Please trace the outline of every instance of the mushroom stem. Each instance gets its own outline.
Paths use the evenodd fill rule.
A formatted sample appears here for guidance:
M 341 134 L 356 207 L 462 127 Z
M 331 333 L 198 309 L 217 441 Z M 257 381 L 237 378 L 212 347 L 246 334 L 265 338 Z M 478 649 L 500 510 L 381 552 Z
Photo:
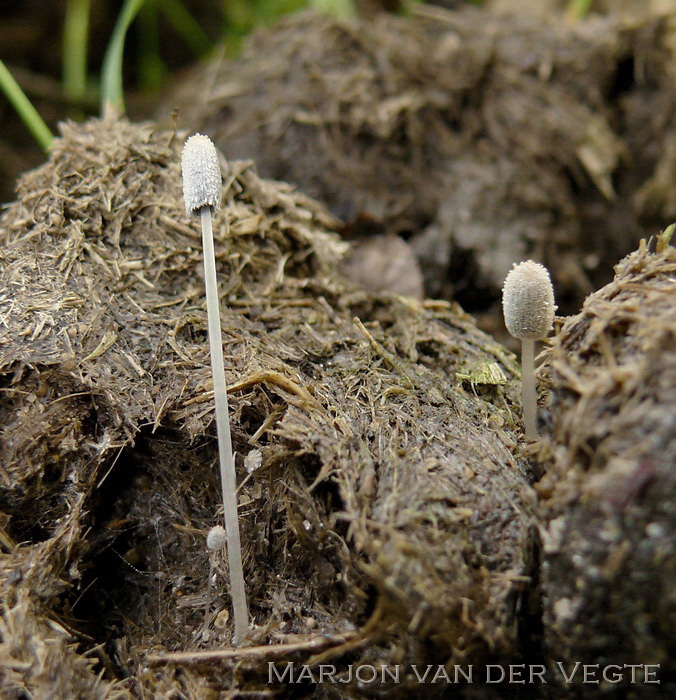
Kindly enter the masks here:
M 202 633 L 202 641 L 207 642 L 209 639 L 209 618 L 211 603 L 211 594 L 212 580 L 214 573 L 214 559 L 213 561 L 214 554 L 210 553 L 209 573 L 207 587 L 203 626 Z
M 522 339 L 522 407 L 524 420 L 525 436 L 527 440 L 536 440 L 538 436 L 536 421 L 537 400 L 536 391 L 534 361 L 534 349 L 535 341 L 531 339 Z
M 221 335 L 220 312 L 217 285 L 212 222 L 212 211 L 210 206 L 202 206 L 200 210 L 203 244 L 209 342 L 212 371 L 215 406 L 224 515 L 227 543 L 228 560 L 235 629 L 233 643 L 238 646 L 248 631 L 248 618 L 241 552 L 241 546 L 237 512 L 236 479 L 229 419 L 229 414 Z

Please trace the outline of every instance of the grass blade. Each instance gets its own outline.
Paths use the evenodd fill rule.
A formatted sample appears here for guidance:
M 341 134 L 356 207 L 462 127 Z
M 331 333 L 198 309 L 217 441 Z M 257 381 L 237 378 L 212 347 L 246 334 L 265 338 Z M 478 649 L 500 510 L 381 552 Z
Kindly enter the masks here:
M 4 93 L 36 140 L 46 153 L 47 152 L 53 139 L 53 135 L 32 104 L 20 87 L 7 68 L 2 60 L 0 60 L 0 88 Z
M 116 22 L 104 59 L 102 74 L 102 113 L 108 108 L 113 107 L 124 113 L 124 100 L 122 70 L 125 38 L 130 25 L 146 0 L 126 0 Z
M 310 0 L 310 6 L 317 10 L 334 16 L 340 19 L 347 19 L 355 17 L 357 13 L 353 0 Z
M 576 22 L 585 18 L 590 10 L 593 0 L 570 0 L 566 13 L 570 21 Z
M 159 7 L 167 19 L 178 33 L 189 48 L 197 57 L 201 57 L 207 54 L 212 48 L 212 43 L 200 25 L 189 12 L 180 0 L 163 0 L 159 5 Z
M 62 76 L 64 93 L 71 102 L 78 102 L 85 96 L 87 88 L 87 59 L 89 23 L 91 0 L 69 0 L 67 7 L 63 35 L 63 43 Z

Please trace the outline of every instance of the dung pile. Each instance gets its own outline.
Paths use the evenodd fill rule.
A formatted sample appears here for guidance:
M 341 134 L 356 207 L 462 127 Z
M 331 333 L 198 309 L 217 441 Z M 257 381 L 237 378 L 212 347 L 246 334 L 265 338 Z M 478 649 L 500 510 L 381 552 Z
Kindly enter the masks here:
M 502 12 L 518 12 L 535 14 L 550 21 L 571 21 L 571 9 L 575 7 L 569 0 L 486 0 L 485 5 L 493 11 Z M 662 14 L 666 15 L 673 11 L 671 0 L 643 0 L 639 4 L 634 0 L 596 0 L 589 5 L 588 12 L 593 15 L 598 14 L 614 14 L 626 17 L 639 16 L 648 16 L 652 17 Z M 445 1 L 452 3 L 454 0 L 438 0 L 438 4 L 444 5 Z M 437 0 L 433 0 L 432 4 L 437 4 Z
M 62 697 L 169 696 L 178 693 L 191 697 L 231 688 L 269 692 L 267 658 L 252 655 L 187 666 L 161 656 L 167 652 L 227 647 L 231 634 L 226 567 L 219 563 L 209 643 L 200 643 L 209 574 L 204 535 L 218 519 L 219 495 L 199 228 L 183 212 L 178 149 L 184 137 L 111 117 L 63 127 L 47 164 L 22 178 L 17 199 L 0 218 L 0 569 L 2 694 L 54 695 L 55 677 Z M 255 645 L 288 643 L 274 652 L 281 661 L 322 653 L 342 672 L 348 663 L 403 664 L 401 690 L 410 678 L 410 663 L 477 662 L 487 658 L 513 658 L 526 635 L 523 594 L 532 569 L 528 474 L 514 450 L 517 428 L 512 408 L 518 401 L 513 359 L 455 306 L 367 293 L 341 280 L 334 271 L 346 249 L 333 231 L 337 223 L 323 208 L 288 185 L 261 180 L 249 162 L 224 162 L 224 205 L 215 222 L 225 359 L 237 462 L 244 561 Z M 505 384 L 481 383 L 487 365 L 505 374 Z
M 676 615 L 676 553 L 673 546 L 676 521 L 676 416 L 676 251 L 669 241 L 673 226 L 658 239 L 655 253 L 645 243 L 617 266 L 614 281 L 587 299 L 582 312 L 565 322 L 548 357 L 545 374 L 551 389 L 552 450 L 548 461 L 548 475 L 540 482 L 543 552 L 544 621 L 550 657 L 572 667 L 577 660 L 587 664 L 661 664 L 652 679 L 662 679 L 661 685 L 643 685 L 644 673 L 638 669 L 636 687 L 628 683 L 629 670 L 611 697 L 666 697 L 674 694 L 676 687 L 666 679 L 676 650 L 673 632 Z M 577 691 L 588 697 L 597 697 L 600 686 L 579 684 Z M 606 682 L 603 689 L 610 693 L 614 686 Z
M 577 311 L 586 295 L 611 280 L 613 264 L 634 248 L 647 229 L 657 231 L 674 217 L 672 189 L 676 135 L 676 56 L 668 44 L 675 34 L 666 17 L 625 21 L 617 17 L 593 19 L 575 26 L 542 20 L 525 12 L 504 16 L 473 7 L 451 12 L 422 4 L 410 18 L 381 14 L 362 21 L 344 22 L 311 14 L 299 15 L 250 38 L 242 57 L 228 62 L 219 57 L 191 74 L 167 101 L 163 116 L 177 105 L 183 122 L 208 130 L 228 157 L 253 158 L 264 175 L 292 182 L 323 203 L 346 223 L 348 234 L 398 233 L 409 240 L 422 264 L 428 296 L 457 299 L 469 312 L 492 310 L 490 329 L 499 327 L 498 289 L 513 261 L 533 257 L 551 267 L 562 313 Z

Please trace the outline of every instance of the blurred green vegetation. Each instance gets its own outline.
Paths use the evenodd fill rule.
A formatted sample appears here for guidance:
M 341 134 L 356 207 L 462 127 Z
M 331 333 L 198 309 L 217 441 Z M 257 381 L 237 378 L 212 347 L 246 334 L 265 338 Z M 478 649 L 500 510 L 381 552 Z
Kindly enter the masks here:
M 226 55 L 232 56 L 239 52 L 243 39 L 258 27 L 270 25 L 281 17 L 310 7 L 345 18 L 356 14 L 354 0 L 214 0 L 203 0 L 204 5 L 188 0 L 125 0 L 111 29 L 105 54 L 100 68 L 88 64 L 91 48 L 92 0 L 66 0 L 62 31 L 61 56 L 61 83 L 63 95 L 70 107 L 69 114 L 76 118 L 85 118 L 84 109 L 98 101 L 102 109 L 111 104 L 124 112 L 124 79 L 130 74 L 134 76 L 133 89 L 145 94 L 157 92 L 164 86 L 171 73 L 166 61 L 175 51 L 175 44 L 165 42 L 168 27 L 195 59 L 205 58 L 218 45 L 223 47 Z M 51 141 L 51 133 L 3 63 L 0 70 L 0 88 L 40 145 L 46 149 Z M 218 26 L 203 27 L 205 9 L 220 18 Z M 131 54 L 125 47 L 128 33 L 132 33 L 136 50 Z
M 567 16 L 573 21 L 578 21 L 584 18 L 588 13 L 594 0 L 570 0 L 567 7 Z
M 127 30 L 135 19 L 135 30 L 143 37 L 138 43 L 136 72 L 138 76 L 138 87 L 145 92 L 152 92 L 161 88 L 169 74 L 163 56 L 160 38 L 160 22 L 165 19 L 196 59 L 207 57 L 217 44 L 224 45 L 225 55 L 234 55 L 240 50 L 243 39 L 258 27 L 270 25 L 281 17 L 309 7 L 344 18 L 356 15 L 354 0 L 222 0 L 217 4 L 221 20 L 219 36 L 212 40 L 182 0 L 126 0 L 118 18 L 104 62 L 101 82 L 102 104 L 109 103 L 123 106 L 122 79 L 122 55 Z M 64 88 L 67 95 L 84 95 L 86 81 L 87 25 L 90 0 L 68 0 L 67 20 L 64 32 Z
M 225 41 L 229 43 L 232 48 L 237 48 L 242 38 L 261 25 L 269 25 L 282 16 L 301 10 L 313 4 L 310 0 L 222 0 L 221 4 L 224 22 L 223 27 L 223 34 Z M 315 4 L 322 4 L 320 0 L 315 0 Z M 326 0 L 330 2 L 334 0 Z
M 146 0 L 125 0 L 124 4 L 116 21 L 103 63 L 101 79 L 101 95 L 102 113 L 109 105 L 124 112 L 123 62 L 126 34 L 136 16 L 144 4 Z
M 77 118 L 84 118 L 83 106 L 98 102 L 103 107 L 109 103 L 124 110 L 124 79 L 133 76 L 132 89 L 151 96 L 163 88 L 172 73 L 166 59 L 171 59 L 176 49 L 175 42 L 166 43 L 167 27 L 195 60 L 206 57 L 219 45 L 227 56 L 237 55 L 241 47 L 243 39 L 258 27 L 270 25 L 283 16 L 311 7 L 341 18 L 348 18 L 356 14 L 356 0 L 212 0 L 202 0 L 203 6 L 196 0 L 124 0 L 108 39 L 108 44 L 101 67 L 89 65 L 92 0 L 66 0 L 62 36 L 62 88 L 64 97 L 71 107 L 69 114 Z M 47 141 L 46 128 L 38 123 L 39 118 L 5 69 L 0 79 L 0 88 L 16 108 L 26 125 L 44 147 Z M 580 20 L 588 13 L 593 0 L 569 0 L 567 9 L 570 19 Z M 405 13 L 424 0 L 402 0 L 400 5 Z M 128 32 L 133 35 L 135 52 L 124 51 Z M 206 8 L 217 21 L 207 27 L 203 26 Z M 469 4 L 482 5 L 486 0 L 463 0 Z
M 53 136 L 51 132 L 3 62 L 4 61 L 0 60 L 0 89 L 5 95 L 20 117 L 23 122 L 34 138 L 43 150 L 47 151 L 51 143 Z

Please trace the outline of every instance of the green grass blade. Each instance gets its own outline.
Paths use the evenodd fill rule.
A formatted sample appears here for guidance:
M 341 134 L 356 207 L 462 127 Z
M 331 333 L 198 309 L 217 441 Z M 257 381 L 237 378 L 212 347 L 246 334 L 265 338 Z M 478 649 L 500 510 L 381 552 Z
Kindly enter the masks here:
M 589 11 L 594 0 L 570 0 L 567 9 L 567 14 L 570 19 L 574 21 L 579 21 L 585 18 Z
M 340 19 L 348 19 L 356 16 L 356 8 L 353 0 L 310 0 L 310 6 L 317 10 L 334 16 Z
M 1 59 L 0 62 L 0 88 L 4 93 L 36 140 L 46 153 L 47 152 L 53 139 L 53 135 L 32 104 L 13 77 Z
M 87 90 L 87 54 L 91 0 L 69 0 L 66 11 L 63 35 L 63 58 L 62 73 L 64 93 L 68 99 L 74 102 L 80 101 L 85 95 Z
M 186 44 L 197 57 L 205 56 L 212 48 L 212 43 L 200 25 L 189 12 L 180 0 L 163 0 L 159 4 L 159 9 L 161 9 L 167 19 L 181 37 Z
M 145 0 L 126 0 L 117 20 L 104 58 L 102 74 L 102 112 L 111 106 L 124 112 L 123 78 L 122 77 L 124 45 L 127 32 L 136 15 L 142 6 Z
M 161 87 L 167 71 L 166 67 L 160 55 L 160 47 L 158 5 L 158 0 L 147 0 L 140 12 L 136 21 L 137 36 L 143 37 L 138 46 L 138 68 L 140 88 L 147 93 L 155 92 Z

